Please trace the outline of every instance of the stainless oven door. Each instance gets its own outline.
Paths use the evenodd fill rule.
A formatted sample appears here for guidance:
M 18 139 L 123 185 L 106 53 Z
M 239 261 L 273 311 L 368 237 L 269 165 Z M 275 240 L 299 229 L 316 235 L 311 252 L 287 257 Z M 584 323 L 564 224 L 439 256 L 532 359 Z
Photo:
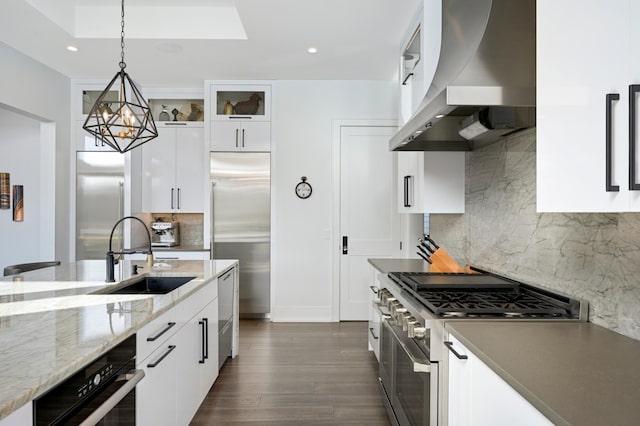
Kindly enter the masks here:
M 382 383 L 390 400 L 392 409 L 399 425 L 404 426 L 420 426 L 437 425 L 438 363 L 431 363 L 428 357 L 418 346 L 399 326 L 395 326 L 388 318 L 383 321 L 380 374 Z

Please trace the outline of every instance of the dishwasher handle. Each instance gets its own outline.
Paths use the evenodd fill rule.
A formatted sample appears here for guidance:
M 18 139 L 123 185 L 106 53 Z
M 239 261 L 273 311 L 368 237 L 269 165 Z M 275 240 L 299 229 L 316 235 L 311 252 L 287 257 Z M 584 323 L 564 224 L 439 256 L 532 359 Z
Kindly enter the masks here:
M 126 383 L 121 387 L 110 397 L 86 418 L 79 426 L 93 426 L 97 424 L 132 391 L 139 382 L 144 378 L 145 374 L 143 370 L 131 370 L 130 372 L 123 375 L 126 381 Z

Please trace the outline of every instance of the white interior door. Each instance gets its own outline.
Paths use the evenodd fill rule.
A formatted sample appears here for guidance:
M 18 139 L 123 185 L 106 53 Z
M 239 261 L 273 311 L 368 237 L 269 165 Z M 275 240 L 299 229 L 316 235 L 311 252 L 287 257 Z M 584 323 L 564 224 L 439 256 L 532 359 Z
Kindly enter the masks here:
M 396 154 L 390 151 L 387 143 L 397 128 L 390 126 L 375 127 L 365 126 L 342 126 L 340 132 L 340 237 L 342 243 L 340 261 L 340 320 L 368 320 L 368 294 L 371 283 L 371 266 L 367 263 L 367 258 L 374 258 L 399 256 L 401 235 L 400 226 L 400 218 L 396 206 Z

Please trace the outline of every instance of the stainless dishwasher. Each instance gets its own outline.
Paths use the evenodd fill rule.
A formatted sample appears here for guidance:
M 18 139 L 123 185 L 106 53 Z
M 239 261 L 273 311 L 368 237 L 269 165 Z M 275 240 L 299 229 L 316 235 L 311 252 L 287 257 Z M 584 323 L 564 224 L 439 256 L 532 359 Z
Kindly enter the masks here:
M 233 319 L 235 268 L 234 267 L 218 278 L 218 315 L 219 337 L 219 355 L 218 353 L 219 370 L 221 368 L 228 357 L 231 356 L 233 337 Z
M 34 425 L 136 425 L 135 399 L 135 386 L 144 376 L 143 370 L 134 370 L 136 345 L 135 334 L 84 367 L 43 395 L 35 399 L 33 405 Z

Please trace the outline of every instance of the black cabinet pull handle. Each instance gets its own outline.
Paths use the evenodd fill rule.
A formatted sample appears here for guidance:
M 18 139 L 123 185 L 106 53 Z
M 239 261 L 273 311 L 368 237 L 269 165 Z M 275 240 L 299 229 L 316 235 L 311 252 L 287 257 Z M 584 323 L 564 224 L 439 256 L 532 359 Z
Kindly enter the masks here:
M 171 188 L 171 208 L 173 211 L 174 207 L 174 188 Z
M 376 341 L 377 339 L 378 341 L 379 337 L 375 335 L 374 330 L 374 328 L 370 327 L 372 328 L 369 328 L 371 334 Z
M 243 149 L 245 146 L 245 129 L 242 129 L 242 145 L 241 145 Z
M 619 93 L 608 93 L 606 96 L 606 192 L 619 192 L 619 185 L 612 185 L 612 103 L 619 100 Z
M 371 285 L 373 286 L 369 286 L 369 287 L 374 294 L 378 294 L 379 290 L 379 288 L 375 286 Z
M 238 147 L 238 143 L 239 129 L 236 129 L 235 134 L 235 145 L 237 149 Z
M 181 192 L 180 188 L 177 188 L 177 209 L 179 210 L 181 207 Z
M 640 92 L 640 85 L 629 85 L 629 190 L 640 190 L 640 183 L 636 183 L 636 102 L 636 93 Z
M 150 342 L 154 341 L 156 340 L 174 326 L 177 324 L 174 322 L 169 322 L 165 328 L 157 334 L 155 336 L 149 337 L 146 340 Z
M 463 360 L 468 359 L 468 356 L 463 354 L 458 353 L 453 347 L 453 342 L 449 341 L 445 341 L 444 343 L 451 352 L 459 359 Z
M 404 207 L 412 207 L 412 201 L 411 197 L 413 190 L 412 192 L 411 184 L 412 176 L 408 175 L 404 177 Z
M 204 359 L 208 359 L 209 350 L 208 337 L 208 318 L 203 318 L 205 331 L 204 334 L 204 346 L 205 350 L 204 355 Z
M 205 363 L 205 337 L 206 333 L 205 324 L 203 320 L 198 322 L 198 323 L 202 328 L 201 327 L 202 335 L 202 343 L 201 358 L 199 361 L 200 365 Z
M 404 80 L 403 79 L 402 85 L 406 85 L 407 82 L 410 77 L 414 75 L 413 73 L 408 73 Z
M 343 236 L 342 239 L 342 253 L 343 255 L 347 255 L 348 253 L 348 238 L 347 236 Z
M 169 347 L 168 345 L 168 350 L 158 359 L 154 362 L 147 364 L 148 369 L 149 368 L 153 368 L 160 364 L 160 362 L 164 360 L 176 347 L 175 345 L 170 345 Z

